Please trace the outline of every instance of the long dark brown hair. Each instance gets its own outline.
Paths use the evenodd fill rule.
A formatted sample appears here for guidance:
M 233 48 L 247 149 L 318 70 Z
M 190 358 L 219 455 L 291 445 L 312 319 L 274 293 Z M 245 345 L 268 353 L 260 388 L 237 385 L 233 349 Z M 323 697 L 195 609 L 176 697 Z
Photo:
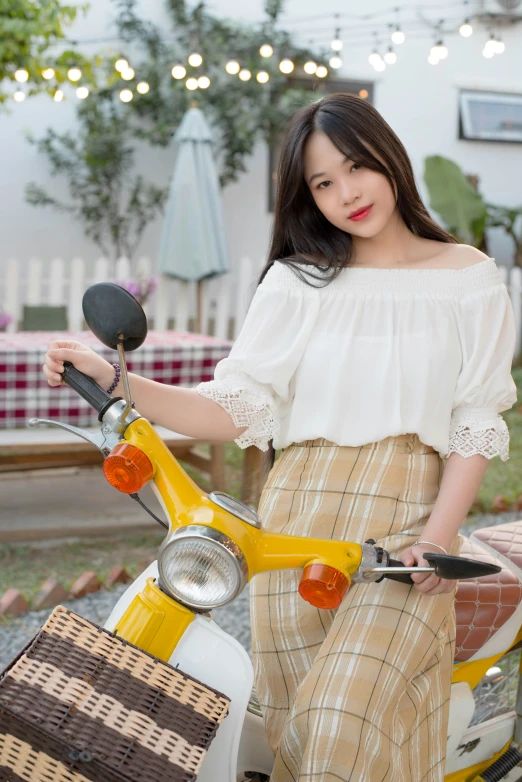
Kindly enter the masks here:
M 416 236 L 448 243 L 458 243 L 457 239 L 440 227 L 430 216 L 420 197 L 416 184 L 410 159 L 401 141 L 375 108 L 363 99 L 348 93 L 334 93 L 299 109 L 290 117 L 283 140 L 277 175 L 277 189 L 268 259 L 257 282 L 258 286 L 276 259 L 289 265 L 301 280 L 312 287 L 322 287 L 309 282 L 310 278 L 330 283 L 350 264 L 352 253 L 352 235 L 331 224 L 317 207 L 304 177 L 304 150 L 306 142 L 314 131 L 321 131 L 349 159 L 386 177 L 395 193 L 398 210 L 406 226 Z M 275 452 L 271 439 L 263 471 L 268 472 L 274 464 Z M 314 274 L 313 269 L 320 265 L 323 270 L 320 275 Z

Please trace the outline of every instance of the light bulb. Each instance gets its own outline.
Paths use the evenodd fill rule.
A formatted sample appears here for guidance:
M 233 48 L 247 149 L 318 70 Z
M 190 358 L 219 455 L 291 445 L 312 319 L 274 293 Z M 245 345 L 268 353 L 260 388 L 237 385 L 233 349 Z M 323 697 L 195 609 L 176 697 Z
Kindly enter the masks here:
M 492 58 L 495 54 L 494 50 L 490 47 L 488 48 L 484 47 L 482 51 L 483 56 L 488 59 Z
M 267 83 L 270 77 L 267 71 L 261 71 L 257 73 L 256 78 L 259 83 Z
M 446 58 L 448 54 L 447 48 L 440 39 L 436 44 L 432 46 L 430 51 L 438 60 L 442 60 Z
M 150 88 L 150 87 L 148 83 L 143 81 L 144 82 L 139 82 L 136 86 L 137 91 L 141 94 L 145 94 L 149 92 Z
M 469 37 L 472 35 L 473 31 L 472 25 L 471 25 L 467 19 L 466 19 L 460 27 L 459 30 L 461 36 L 465 37 Z
M 198 87 L 198 80 L 195 78 L 188 78 L 186 82 L 186 88 L 190 90 L 196 90 Z
M 122 79 L 128 81 L 132 80 L 135 75 L 135 71 L 131 68 L 129 67 L 125 69 L 120 73 Z
M 369 94 L 367 90 L 365 89 L 361 89 L 359 92 L 359 97 L 363 98 L 361 99 L 365 99 L 367 98 Z
M 238 73 L 240 69 L 240 64 L 235 60 L 230 60 L 226 63 L 225 68 L 226 72 L 230 74 L 230 75 L 234 75 Z
M 199 77 L 197 81 L 198 85 L 199 88 L 204 89 L 208 88 L 210 84 L 210 80 L 208 76 L 202 75 L 204 76 Z
M 123 58 L 121 58 L 116 61 L 115 65 L 115 69 L 120 73 L 129 67 L 129 64 L 127 60 Z
M 67 74 L 70 81 L 75 82 L 79 81 L 82 75 L 81 71 L 78 67 L 74 66 L 69 69 Z
M 397 56 L 395 52 L 390 47 L 388 51 L 385 53 L 384 57 L 384 61 L 388 64 L 395 64 L 397 60 Z
M 369 55 L 368 59 L 369 63 L 373 65 L 381 60 L 380 54 L 375 50 Z
M 392 33 L 391 38 L 394 44 L 399 44 L 399 45 L 403 43 L 405 39 L 405 35 L 397 26 L 397 29 Z
M 191 66 L 196 67 L 200 66 L 202 64 L 203 60 L 202 56 L 198 53 L 194 52 L 194 53 L 190 54 L 188 58 L 188 62 Z
M 52 68 L 47 68 L 42 71 L 42 77 L 47 80 L 48 80 L 52 79 L 55 75 L 55 70 Z
M 439 62 L 439 58 L 434 54 L 430 52 L 430 53 L 427 59 L 428 59 L 428 62 L 433 65 L 437 65 Z
M 373 65 L 374 69 L 379 72 L 384 71 L 386 67 L 386 66 L 385 62 L 381 59 Z
M 341 51 L 343 48 L 343 42 L 338 38 L 335 39 L 331 41 L 331 46 L 332 50 L 337 51 Z
M 294 69 L 294 63 L 288 58 L 284 58 L 279 64 L 279 69 L 280 69 L 282 73 L 287 74 L 291 73 Z
M 82 100 L 88 97 L 89 93 L 89 89 L 85 86 L 81 86 L 77 88 L 76 93 L 77 97 Z
M 243 81 L 247 81 L 250 80 L 252 75 L 250 70 L 246 69 L 242 69 L 239 73 L 239 79 Z
M 21 102 L 26 98 L 25 93 L 21 90 L 17 90 L 13 93 L 13 97 L 16 102 Z
M 328 74 L 328 69 L 323 65 L 319 65 L 316 70 L 316 74 L 315 75 L 320 78 L 325 78 Z
M 494 36 L 490 36 L 490 37 L 486 42 L 484 48 L 487 49 L 491 49 L 495 54 L 496 50 L 496 40 Z
M 342 65 L 342 61 L 340 57 L 336 56 L 332 56 L 329 60 L 329 62 L 330 66 L 334 69 L 339 69 Z
M 260 47 L 259 51 L 260 55 L 265 58 L 272 56 L 273 52 L 273 47 L 269 44 L 264 44 Z
M 133 94 L 131 90 L 129 89 L 123 89 L 119 94 L 120 100 L 125 103 L 126 103 L 130 102 L 133 98 Z
M 16 70 L 14 76 L 16 81 L 20 83 L 22 83 L 27 82 L 29 75 L 28 71 L 23 68 L 21 68 Z
M 304 65 L 304 70 L 307 74 L 311 75 L 315 73 L 316 73 L 317 68 L 317 64 L 313 61 L 307 61 Z
M 505 50 L 505 45 L 503 41 L 499 40 L 497 40 L 496 45 L 496 53 L 498 54 L 502 54 Z
M 173 77 L 174 78 L 179 80 L 184 78 L 186 74 L 186 70 L 184 66 L 182 65 L 176 65 L 172 68 L 171 73 Z
M 59 102 L 63 101 L 64 95 L 63 91 L 61 89 L 57 89 L 54 94 L 53 97 L 54 101 Z

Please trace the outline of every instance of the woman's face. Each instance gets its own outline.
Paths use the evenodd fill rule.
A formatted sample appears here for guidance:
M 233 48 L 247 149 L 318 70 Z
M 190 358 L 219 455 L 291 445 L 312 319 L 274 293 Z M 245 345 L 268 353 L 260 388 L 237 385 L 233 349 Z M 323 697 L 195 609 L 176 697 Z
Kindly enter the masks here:
M 323 132 L 314 132 L 307 141 L 304 152 L 304 162 L 305 180 L 317 206 L 330 223 L 351 235 L 367 238 L 375 237 L 388 222 L 396 209 L 395 197 L 389 182 L 384 175 L 360 165 L 344 156 Z

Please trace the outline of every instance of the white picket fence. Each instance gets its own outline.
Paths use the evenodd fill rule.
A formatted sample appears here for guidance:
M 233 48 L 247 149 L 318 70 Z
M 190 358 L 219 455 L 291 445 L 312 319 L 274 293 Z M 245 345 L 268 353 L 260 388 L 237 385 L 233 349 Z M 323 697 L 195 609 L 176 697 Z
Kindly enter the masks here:
M 24 267 L 16 259 L 10 259 L 0 270 L 0 303 L 4 311 L 14 316 L 8 331 L 15 331 L 21 322 L 23 305 L 67 305 L 70 331 L 81 330 L 84 326 L 81 304 L 83 293 L 89 285 L 99 281 L 136 279 L 140 274 L 147 277 L 154 273 L 154 266 L 148 258 L 144 257 L 132 264 L 123 257 L 113 264 L 102 258 L 90 263 L 78 257 L 69 262 L 58 258 L 46 263 L 34 257 Z M 236 270 L 203 283 L 202 333 L 225 339 L 235 339 L 241 328 L 256 286 L 256 282 L 265 260 L 254 261 L 246 257 L 241 259 Z M 160 276 L 157 290 L 145 305 L 147 316 L 155 329 L 168 329 L 173 323 L 176 330 L 189 331 L 196 315 L 196 284 Z M 522 332 L 522 269 L 518 267 L 509 268 L 499 265 L 501 276 L 508 289 L 514 311 L 517 339 L 515 351 L 515 360 L 520 356 Z
M 84 328 L 82 299 L 85 289 L 94 282 L 107 281 L 137 280 L 138 276 L 149 277 L 156 273 L 150 259 L 143 257 L 131 264 L 125 257 L 112 264 L 104 258 L 89 263 L 79 257 L 67 262 L 59 258 L 46 262 L 34 257 L 23 266 L 15 259 L 8 260 L 0 271 L 0 304 L 4 312 L 13 316 L 13 321 L 8 327 L 8 331 L 15 331 L 20 327 L 24 305 L 66 305 L 69 330 L 76 331 Z M 256 262 L 244 257 L 235 270 L 203 282 L 201 332 L 225 339 L 235 339 L 242 325 L 256 286 L 256 282 L 264 263 L 263 259 Z M 144 309 L 154 329 L 164 330 L 173 327 L 179 331 L 189 331 L 194 324 L 197 310 L 197 284 L 157 275 L 159 280 L 157 290 L 145 304 Z

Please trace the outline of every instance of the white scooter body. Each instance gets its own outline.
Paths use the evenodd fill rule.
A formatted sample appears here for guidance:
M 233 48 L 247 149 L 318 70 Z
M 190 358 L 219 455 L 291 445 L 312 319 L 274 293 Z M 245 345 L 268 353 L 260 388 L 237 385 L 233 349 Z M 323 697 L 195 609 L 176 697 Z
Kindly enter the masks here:
M 231 701 L 229 713 L 219 728 L 207 754 L 198 777 L 198 782 L 236 782 L 242 778 L 245 771 L 254 771 L 270 776 L 273 763 L 273 754 L 267 742 L 262 719 L 247 710 L 253 685 L 253 668 L 250 658 L 239 642 L 225 632 L 209 616 L 197 615 L 184 634 L 168 662 L 173 666 L 227 695 Z M 515 716 L 513 712 L 492 719 L 468 729 L 475 707 L 473 695 L 467 682 L 452 684 L 449 716 L 446 775 L 486 760 L 501 749 L 513 735 Z M 103 627 L 111 631 L 117 627 L 118 621 L 133 599 L 144 588 L 147 578 L 159 576 L 156 560 L 131 584 L 116 604 Z M 480 738 L 472 750 L 462 752 L 462 746 Z M 505 778 L 506 782 L 520 778 L 510 774 Z
M 168 662 L 173 666 L 227 695 L 231 701 L 229 713 L 220 726 L 206 756 L 198 777 L 198 782 L 236 782 L 245 771 L 254 771 L 269 775 L 273 764 L 273 755 L 266 740 L 263 722 L 261 718 L 247 711 L 253 684 L 253 667 L 248 654 L 238 641 L 223 631 L 209 616 L 197 615 L 185 632 Z M 137 594 L 144 588 L 147 578 L 159 576 L 156 560 L 131 584 L 118 601 L 104 625 L 110 632 L 117 628 L 119 620 Z

